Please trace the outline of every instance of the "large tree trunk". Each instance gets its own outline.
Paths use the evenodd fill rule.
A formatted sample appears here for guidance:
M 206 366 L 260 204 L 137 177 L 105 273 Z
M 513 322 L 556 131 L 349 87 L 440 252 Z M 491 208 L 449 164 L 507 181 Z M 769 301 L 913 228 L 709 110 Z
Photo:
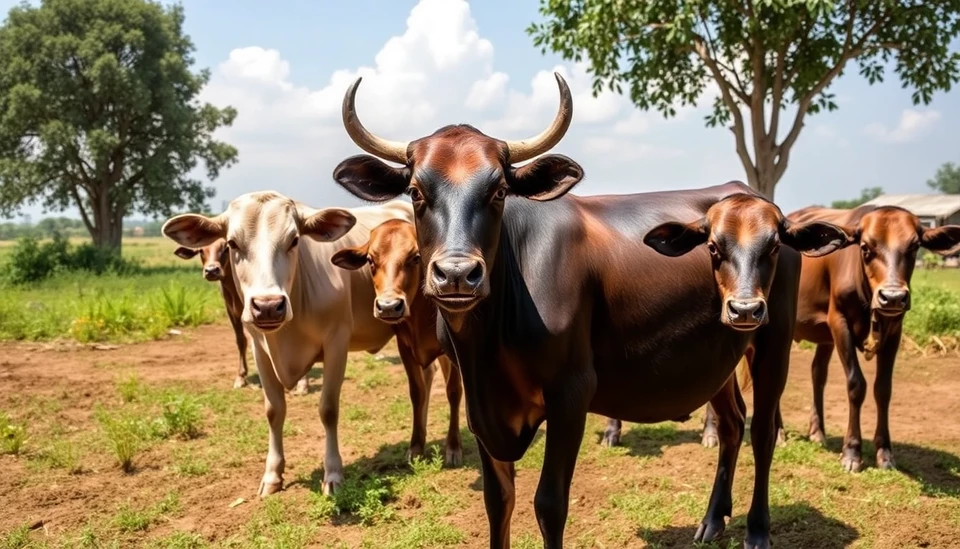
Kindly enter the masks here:
M 100 194 L 91 200 L 94 220 L 90 231 L 93 242 L 96 247 L 110 250 L 118 254 L 121 252 L 122 238 L 122 208 L 111 201 L 107 190 L 101 189 Z

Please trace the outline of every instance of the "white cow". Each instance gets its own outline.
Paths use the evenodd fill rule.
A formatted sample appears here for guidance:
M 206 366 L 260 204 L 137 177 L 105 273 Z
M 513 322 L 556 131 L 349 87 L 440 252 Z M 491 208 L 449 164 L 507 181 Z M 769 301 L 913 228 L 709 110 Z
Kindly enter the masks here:
M 282 489 L 285 460 L 281 438 L 286 411 L 285 390 L 293 389 L 315 362 L 323 362 L 323 380 L 319 411 L 326 435 L 323 490 L 328 495 L 344 480 L 338 441 L 339 398 L 349 351 L 378 352 L 394 335 L 392 327 L 373 317 L 375 293 L 369 269 L 350 271 L 334 267 L 330 258 L 341 249 L 366 244 L 371 229 L 392 218 L 413 222 L 412 206 L 400 200 L 369 207 L 313 209 L 272 191 L 248 193 L 233 200 L 225 212 L 212 218 L 193 213 L 173 217 L 163 225 L 163 234 L 185 247 L 203 247 L 220 238 L 227 238 L 235 281 L 243 300 L 242 321 L 252 335 L 255 359 L 262 384 L 269 430 L 269 447 L 264 474 L 258 492 L 261 498 Z

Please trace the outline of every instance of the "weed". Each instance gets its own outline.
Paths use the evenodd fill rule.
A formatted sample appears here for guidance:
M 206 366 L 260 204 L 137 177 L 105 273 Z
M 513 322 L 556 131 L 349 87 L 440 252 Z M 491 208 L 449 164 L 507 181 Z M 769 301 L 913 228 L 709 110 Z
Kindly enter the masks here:
M 395 497 L 394 480 L 388 477 L 362 478 L 348 477 L 332 497 L 315 494 L 313 505 L 307 514 L 314 519 L 322 519 L 345 515 L 355 515 L 363 524 L 370 525 L 389 520 L 393 515 L 393 511 L 384 504 Z
M 27 429 L 25 424 L 21 423 L 13 423 L 6 413 L 0 413 L 0 453 L 7 454 L 20 455 L 27 440 Z
M 163 406 L 163 420 L 168 436 L 178 436 L 185 439 L 197 438 L 201 433 L 202 409 L 196 398 L 183 394 L 168 397 Z
M 28 547 L 30 541 L 29 532 L 30 534 L 29 525 L 24 524 L 15 528 L 4 536 L 0 541 L 0 549 L 19 549 Z
M 131 472 L 133 468 L 133 457 L 145 446 L 145 442 L 150 436 L 150 428 L 141 420 L 122 410 L 107 411 L 98 407 L 94 415 L 100 424 L 106 438 L 107 444 L 117 463 L 124 472 Z
M 176 512 L 180 510 L 179 498 L 176 493 L 170 493 L 162 500 L 153 506 L 145 509 L 133 509 L 127 504 L 122 504 L 113 518 L 113 523 L 121 532 L 132 533 L 145 530 L 165 516 Z
M 153 541 L 147 546 L 152 549 L 201 549 L 208 547 L 208 543 L 198 534 L 180 531 L 176 531 L 168 535 Z
M 72 474 L 76 474 L 82 472 L 81 459 L 81 452 L 74 443 L 69 440 L 61 439 L 53 442 L 50 447 L 45 450 L 42 455 L 42 459 L 45 464 L 52 468 L 63 469 Z
M 259 549 L 273 548 L 298 549 L 307 545 L 313 533 L 313 527 L 306 525 L 299 525 L 288 522 L 289 518 L 294 518 L 295 514 L 280 498 L 268 498 L 264 503 L 263 508 L 248 526 L 247 530 L 250 543 L 243 546 Z
M 116 382 L 116 387 L 123 401 L 128 403 L 136 401 L 143 396 L 147 389 L 142 383 L 136 373 L 134 372 L 125 377 L 119 378 Z
M 190 477 L 202 476 L 210 472 L 210 466 L 204 461 L 196 457 L 192 451 L 187 450 L 175 454 L 175 463 L 172 468 L 179 476 Z

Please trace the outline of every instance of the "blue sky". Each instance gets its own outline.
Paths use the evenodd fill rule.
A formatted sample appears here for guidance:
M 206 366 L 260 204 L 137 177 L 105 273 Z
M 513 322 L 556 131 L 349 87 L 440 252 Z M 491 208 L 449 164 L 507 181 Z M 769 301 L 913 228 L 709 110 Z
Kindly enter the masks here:
M 358 202 L 333 184 L 330 175 L 338 161 L 359 151 L 348 139 L 338 119 L 343 90 L 359 73 L 365 77 L 358 94 L 358 109 L 363 122 L 375 132 L 394 139 L 414 139 L 448 123 L 467 122 L 501 138 L 521 138 L 538 132 L 552 119 L 558 96 L 550 72 L 560 66 L 575 95 L 575 121 L 557 151 L 572 156 L 584 166 L 587 177 L 573 192 L 580 194 L 621 193 L 706 186 L 744 177 L 729 130 L 704 128 L 705 107 L 684 109 L 680 118 L 664 121 L 658 114 L 637 112 L 625 98 L 610 95 L 592 99 L 584 69 L 537 51 L 523 29 L 539 17 L 537 0 L 488 0 L 467 3 L 462 0 L 251 1 L 186 0 L 186 28 L 197 46 L 197 66 L 210 68 L 214 75 L 203 99 L 239 108 L 238 121 L 220 136 L 240 148 L 240 162 L 214 182 L 218 194 L 213 208 L 244 192 L 271 188 L 315 206 L 354 205 Z M 786 213 L 806 205 L 856 196 L 864 186 L 881 186 L 889 193 L 928 192 L 925 182 L 943 162 L 960 160 L 951 129 L 960 127 L 960 105 L 955 94 L 938 94 L 929 107 L 915 107 L 894 76 L 885 84 L 869 86 L 853 70 L 831 87 L 841 105 L 838 111 L 810 117 L 791 156 L 791 165 L 778 187 L 776 201 Z M 8 10 L 15 2 L 0 0 L 0 9 Z M 26 208 L 36 219 L 41 209 Z

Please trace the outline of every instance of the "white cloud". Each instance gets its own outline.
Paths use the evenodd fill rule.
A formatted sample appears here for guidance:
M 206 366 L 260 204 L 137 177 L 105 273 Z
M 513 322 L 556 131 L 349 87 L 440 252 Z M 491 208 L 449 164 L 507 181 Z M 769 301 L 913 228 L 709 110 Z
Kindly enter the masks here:
M 556 149 L 580 161 L 595 181 L 614 184 L 632 169 L 680 156 L 684 151 L 649 140 L 665 123 L 658 113 L 638 113 L 627 97 L 605 91 L 594 98 L 591 78 L 583 64 L 563 64 L 536 72 L 528 82 L 496 70 L 493 43 L 482 37 L 465 0 L 421 0 L 410 12 L 404 34 L 388 38 L 369 65 L 333 72 L 324 86 L 312 89 L 291 81 L 291 67 L 280 51 L 254 46 L 237 48 L 216 69 L 202 99 L 218 105 L 233 105 L 239 113 L 233 127 L 220 130 L 220 137 L 239 148 L 239 164 L 221 174 L 218 199 L 229 199 L 247 191 L 271 188 L 318 206 L 356 202 L 329 179 L 333 169 L 343 158 L 359 152 L 342 127 L 340 112 L 344 91 L 359 76 L 364 77 L 356 98 L 360 118 L 370 130 L 389 139 L 406 140 L 422 137 L 449 123 L 471 123 L 486 133 L 505 139 L 523 138 L 539 132 L 554 118 L 559 100 L 554 71 L 564 75 L 574 97 L 574 119 L 567 136 Z M 710 85 L 701 104 L 711 104 L 717 88 Z M 696 107 L 678 108 L 678 119 L 693 111 Z M 691 127 L 702 128 L 700 119 L 691 122 Z M 644 190 L 631 185 L 625 191 Z
M 872 123 L 864 128 L 864 133 L 881 142 L 898 143 L 913 141 L 934 126 L 941 116 L 939 112 L 931 109 L 921 111 L 907 108 L 902 113 L 898 124 L 894 129 L 889 129 L 881 123 Z

